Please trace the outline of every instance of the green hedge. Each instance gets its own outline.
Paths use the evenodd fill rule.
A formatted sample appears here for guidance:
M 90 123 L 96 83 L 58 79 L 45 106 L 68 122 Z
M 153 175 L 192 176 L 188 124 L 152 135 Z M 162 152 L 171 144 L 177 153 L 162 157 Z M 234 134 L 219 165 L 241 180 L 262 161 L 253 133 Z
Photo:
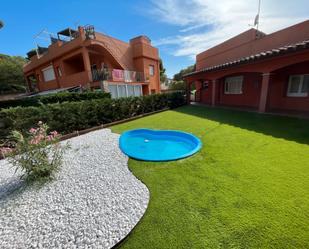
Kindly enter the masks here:
M 101 99 L 78 101 L 80 102 L 67 102 L 52 104 L 37 106 L 11 108 L 0 111 L 0 121 L 1 131 L 0 136 L 3 138 L 8 135 L 9 135 L 12 130 L 18 130 L 24 132 L 28 130 L 35 125 L 40 120 L 47 123 L 51 130 L 56 130 L 62 134 L 66 134 L 77 130 L 81 130 L 106 123 L 108 123 L 136 116 L 142 114 L 164 109 L 165 108 L 174 108 L 185 104 L 185 96 L 181 93 L 165 93 L 139 97 L 135 97 L 115 99 L 105 98 Z
M 21 99 L 2 101 L 0 103 L 0 109 L 15 107 L 22 106 L 20 107 L 35 106 L 39 106 L 43 104 L 61 103 L 67 101 L 72 102 L 86 100 L 96 99 L 109 98 L 111 97 L 109 93 L 99 92 L 89 92 L 79 93 L 61 92 L 63 93 L 59 93 L 41 96 L 33 97 L 28 97 Z

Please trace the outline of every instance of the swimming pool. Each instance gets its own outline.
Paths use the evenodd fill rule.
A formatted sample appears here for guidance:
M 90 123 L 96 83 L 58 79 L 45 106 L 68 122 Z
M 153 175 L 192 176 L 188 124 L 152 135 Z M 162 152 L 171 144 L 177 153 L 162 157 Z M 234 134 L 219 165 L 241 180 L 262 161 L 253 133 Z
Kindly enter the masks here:
M 121 150 L 127 155 L 132 158 L 140 160 L 149 161 L 166 161 L 175 160 L 191 156 L 192 155 L 201 149 L 202 144 L 199 138 L 189 133 L 184 132 L 180 131 L 170 130 L 162 130 L 140 129 L 136 129 L 134 130 L 126 131 L 120 136 L 119 141 L 119 145 Z

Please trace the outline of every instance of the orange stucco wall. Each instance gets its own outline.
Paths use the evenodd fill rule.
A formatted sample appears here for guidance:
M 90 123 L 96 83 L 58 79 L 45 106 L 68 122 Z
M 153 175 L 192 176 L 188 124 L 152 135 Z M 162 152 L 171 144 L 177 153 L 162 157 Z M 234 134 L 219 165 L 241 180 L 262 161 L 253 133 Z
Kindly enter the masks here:
M 249 108 L 257 108 L 259 103 L 260 94 L 261 88 L 261 74 L 257 73 L 243 73 L 239 75 L 241 75 L 244 77 L 243 80 L 242 94 L 225 94 L 224 91 L 224 87 L 225 77 L 223 78 L 218 81 L 218 85 L 216 99 L 216 103 L 220 105 L 239 106 L 241 106 Z M 232 75 L 227 75 L 227 77 L 230 76 L 234 76 Z M 238 75 L 240 74 L 235 74 Z

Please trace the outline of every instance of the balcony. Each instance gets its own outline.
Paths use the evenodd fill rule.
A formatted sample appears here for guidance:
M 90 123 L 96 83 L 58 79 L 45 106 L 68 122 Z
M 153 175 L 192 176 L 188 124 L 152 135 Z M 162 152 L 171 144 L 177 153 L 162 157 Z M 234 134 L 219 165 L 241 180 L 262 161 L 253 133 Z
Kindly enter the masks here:
M 139 72 L 126 70 L 115 69 L 111 69 L 103 68 L 105 69 L 96 70 L 92 70 L 92 76 L 93 82 L 102 81 L 121 82 L 125 82 L 129 83 L 130 82 L 135 82 L 133 83 L 139 82 L 144 83 L 149 81 L 148 76 L 147 78 L 143 72 Z

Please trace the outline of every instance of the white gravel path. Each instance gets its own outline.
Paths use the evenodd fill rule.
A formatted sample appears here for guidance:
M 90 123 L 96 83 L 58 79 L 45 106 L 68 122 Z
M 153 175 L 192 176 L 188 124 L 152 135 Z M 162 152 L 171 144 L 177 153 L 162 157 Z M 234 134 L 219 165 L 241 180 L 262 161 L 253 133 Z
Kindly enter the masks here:
M 149 201 L 149 192 L 145 185 L 136 178 L 129 170 L 127 164 L 128 158 L 118 149 L 118 141 L 119 135 L 111 133 L 110 129 L 104 129 L 70 139 L 71 149 L 65 154 L 64 163 L 55 180 L 45 185 L 39 189 L 24 187 L 18 176 L 5 159 L 0 161 L 0 248 L 110 248 L 126 236 L 140 220 L 146 209 Z

